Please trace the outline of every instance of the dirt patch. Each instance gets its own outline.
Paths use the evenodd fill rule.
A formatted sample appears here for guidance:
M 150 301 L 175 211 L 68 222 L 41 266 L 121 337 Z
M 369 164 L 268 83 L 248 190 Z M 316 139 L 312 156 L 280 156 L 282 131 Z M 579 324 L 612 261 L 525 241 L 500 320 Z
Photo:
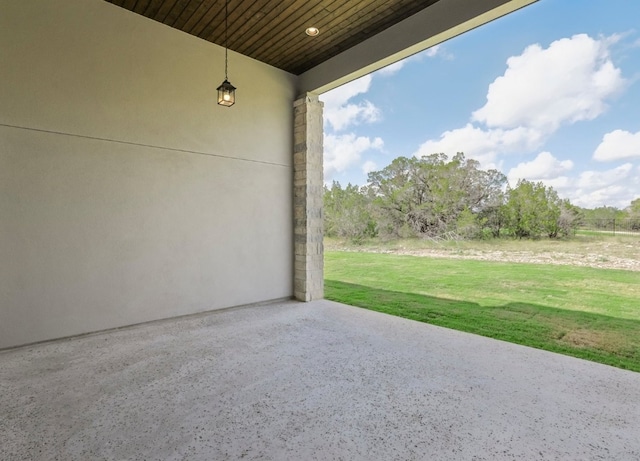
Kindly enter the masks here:
M 640 271 L 640 260 L 599 254 L 577 254 L 558 252 L 537 253 L 528 251 L 478 250 L 468 250 L 460 251 L 444 249 L 415 249 L 409 250 L 395 249 L 393 250 L 363 250 L 371 252 L 426 257 L 456 259 L 464 259 L 488 261 L 542 264 L 567 265 L 609 269 L 618 269 L 636 271 Z
M 588 348 L 605 350 L 611 352 L 617 351 L 624 342 L 614 336 L 607 334 L 606 332 L 593 330 L 574 330 L 569 332 L 560 339 L 560 342 L 576 347 L 583 348 Z
M 438 241 L 427 239 L 375 240 L 359 245 L 335 239 L 325 239 L 325 250 L 383 253 L 424 257 L 538 264 L 566 265 L 608 269 L 617 269 L 635 271 L 640 271 L 640 241 L 638 237 L 617 236 L 608 238 L 600 237 L 589 237 L 564 240 L 545 239 L 537 240 L 520 240 L 504 239 L 493 241 L 456 240 L 446 241 Z

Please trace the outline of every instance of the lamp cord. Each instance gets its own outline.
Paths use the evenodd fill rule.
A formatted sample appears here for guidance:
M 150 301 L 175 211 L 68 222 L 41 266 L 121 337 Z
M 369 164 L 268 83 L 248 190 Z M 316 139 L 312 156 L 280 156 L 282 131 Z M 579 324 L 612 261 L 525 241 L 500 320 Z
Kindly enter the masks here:
M 225 80 L 228 80 L 228 0 L 225 0 Z

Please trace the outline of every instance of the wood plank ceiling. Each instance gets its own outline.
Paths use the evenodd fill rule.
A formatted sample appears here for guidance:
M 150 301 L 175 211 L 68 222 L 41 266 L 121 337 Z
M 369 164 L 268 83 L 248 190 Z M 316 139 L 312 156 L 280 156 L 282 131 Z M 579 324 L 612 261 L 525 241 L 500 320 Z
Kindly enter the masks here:
M 439 0 L 228 0 L 228 45 L 229 49 L 298 75 L 437 2 Z M 225 0 L 105 0 L 126 9 L 221 46 L 225 46 Z M 304 33 L 307 27 L 317 27 L 321 33 L 315 37 L 309 37 Z

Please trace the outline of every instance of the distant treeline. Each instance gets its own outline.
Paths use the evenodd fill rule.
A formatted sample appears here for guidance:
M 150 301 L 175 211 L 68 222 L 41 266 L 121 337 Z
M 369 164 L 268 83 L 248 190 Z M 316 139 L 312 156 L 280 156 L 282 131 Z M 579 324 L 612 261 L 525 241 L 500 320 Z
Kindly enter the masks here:
M 561 199 L 554 188 L 521 179 L 514 188 L 510 187 L 504 174 L 496 169 L 481 170 L 477 161 L 465 158 L 462 152 L 450 159 L 442 153 L 418 158 L 398 157 L 382 170 L 368 173 L 368 185 L 361 187 L 349 184 L 343 188 L 337 181 L 324 189 L 324 213 L 325 235 L 356 240 L 372 237 L 433 237 L 452 236 L 464 238 L 494 238 L 509 236 L 517 238 L 564 237 L 572 235 L 586 219 L 616 219 L 640 217 L 640 198 L 633 201 L 628 209 L 620 210 L 610 207 L 583 209 L 571 204 L 568 199 Z

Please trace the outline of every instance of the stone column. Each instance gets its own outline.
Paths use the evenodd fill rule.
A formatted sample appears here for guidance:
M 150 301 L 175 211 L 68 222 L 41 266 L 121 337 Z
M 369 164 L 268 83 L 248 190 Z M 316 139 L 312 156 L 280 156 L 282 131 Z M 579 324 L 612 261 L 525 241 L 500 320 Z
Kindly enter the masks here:
M 294 145 L 293 160 L 294 182 L 294 295 L 297 300 L 306 302 L 323 298 L 324 287 L 323 270 L 323 105 L 316 95 L 308 93 L 294 102 Z

